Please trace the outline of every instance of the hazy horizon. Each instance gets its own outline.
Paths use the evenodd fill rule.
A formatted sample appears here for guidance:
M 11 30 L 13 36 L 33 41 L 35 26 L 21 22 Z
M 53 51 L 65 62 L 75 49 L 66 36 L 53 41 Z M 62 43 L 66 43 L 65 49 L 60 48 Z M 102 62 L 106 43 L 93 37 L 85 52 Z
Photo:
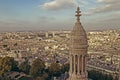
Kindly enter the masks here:
M 101 30 L 116 29 L 120 29 L 120 22 L 119 24 L 120 18 L 120 11 L 119 7 L 120 3 L 120 0 L 88 0 L 65 0 L 10 0 L 1 0 L 0 3 L 0 32 L 9 31 L 32 31 L 51 30 L 71 30 L 76 20 L 75 13 L 77 5 L 78 6 L 80 6 L 82 13 L 81 20 L 83 27 L 87 30 Z

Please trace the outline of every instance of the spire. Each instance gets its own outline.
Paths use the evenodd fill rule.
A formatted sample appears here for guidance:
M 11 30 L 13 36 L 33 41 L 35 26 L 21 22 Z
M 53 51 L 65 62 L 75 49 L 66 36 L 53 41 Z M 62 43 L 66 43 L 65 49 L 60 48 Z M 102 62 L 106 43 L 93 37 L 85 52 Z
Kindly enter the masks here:
M 74 25 L 72 32 L 71 30 L 70 46 L 69 49 L 70 47 L 70 56 L 69 54 L 70 64 L 69 79 L 70 80 L 88 80 L 87 77 L 86 62 L 87 64 L 86 57 L 88 49 L 88 45 L 87 36 L 85 31 L 81 23 L 80 24 L 80 20 L 81 12 L 79 7 L 77 7 L 76 15 L 75 15 L 77 18 L 77 22 L 75 23 L 75 27 Z
M 80 20 L 81 12 L 79 7 L 77 7 L 76 15 L 75 15 L 77 18 L 78 23 Z

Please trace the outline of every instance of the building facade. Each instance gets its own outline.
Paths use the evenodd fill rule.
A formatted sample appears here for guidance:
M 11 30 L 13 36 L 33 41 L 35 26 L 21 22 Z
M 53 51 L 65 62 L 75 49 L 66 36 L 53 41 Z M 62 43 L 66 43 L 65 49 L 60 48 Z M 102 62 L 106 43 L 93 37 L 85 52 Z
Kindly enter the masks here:
M 69 54 L 70 62 L 70 67 L 69 76 L 69 80 L 87 80 L 87 74 L 86 65 L 86 61 L 88 46 L 87 37 L 86 33 L 81 24 L 80 20 L 81 12 L 79 7 L 78 6 L 76 13 L 77 20 L 74 27 L 73 26 L 73 30 L 71 32 L 70 48 L 70 56 Z

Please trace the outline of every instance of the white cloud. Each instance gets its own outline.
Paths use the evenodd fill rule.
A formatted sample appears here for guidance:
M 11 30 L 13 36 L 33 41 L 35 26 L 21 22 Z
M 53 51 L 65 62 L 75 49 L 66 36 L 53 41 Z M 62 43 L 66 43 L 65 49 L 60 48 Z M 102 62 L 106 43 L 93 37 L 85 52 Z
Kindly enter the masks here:
M 93 13 L 98 13 L 107 12 L 116 11 L 120 11 L 120 6 L 119 8 L 120 4 L 120 0 L 97 0 L 97 3 L 104 4 L 100 6 L 93 9 L 91 9 Z
M 97 0 L 97 2 L 104 2 L 109 3 L 110 2 L 114 2 L 114 0 Z
M 73 7 L 77 5 L 77 1 L 75 0 L 52 0 L 54 1 L 44 3 L 42 6 L 44 9 L 51 10 L 58 10 L 62 9 L 69 8 Z

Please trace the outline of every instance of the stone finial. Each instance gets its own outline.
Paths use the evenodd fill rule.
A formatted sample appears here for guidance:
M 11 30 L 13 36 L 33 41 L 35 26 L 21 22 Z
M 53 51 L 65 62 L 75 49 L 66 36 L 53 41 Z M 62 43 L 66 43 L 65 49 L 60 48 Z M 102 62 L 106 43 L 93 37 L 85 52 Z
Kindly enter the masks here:
M 80 21 L 81 12 L 79 7 L 77 7 L 76 15 L 75 16 L 77 17 L 77 21 Z

